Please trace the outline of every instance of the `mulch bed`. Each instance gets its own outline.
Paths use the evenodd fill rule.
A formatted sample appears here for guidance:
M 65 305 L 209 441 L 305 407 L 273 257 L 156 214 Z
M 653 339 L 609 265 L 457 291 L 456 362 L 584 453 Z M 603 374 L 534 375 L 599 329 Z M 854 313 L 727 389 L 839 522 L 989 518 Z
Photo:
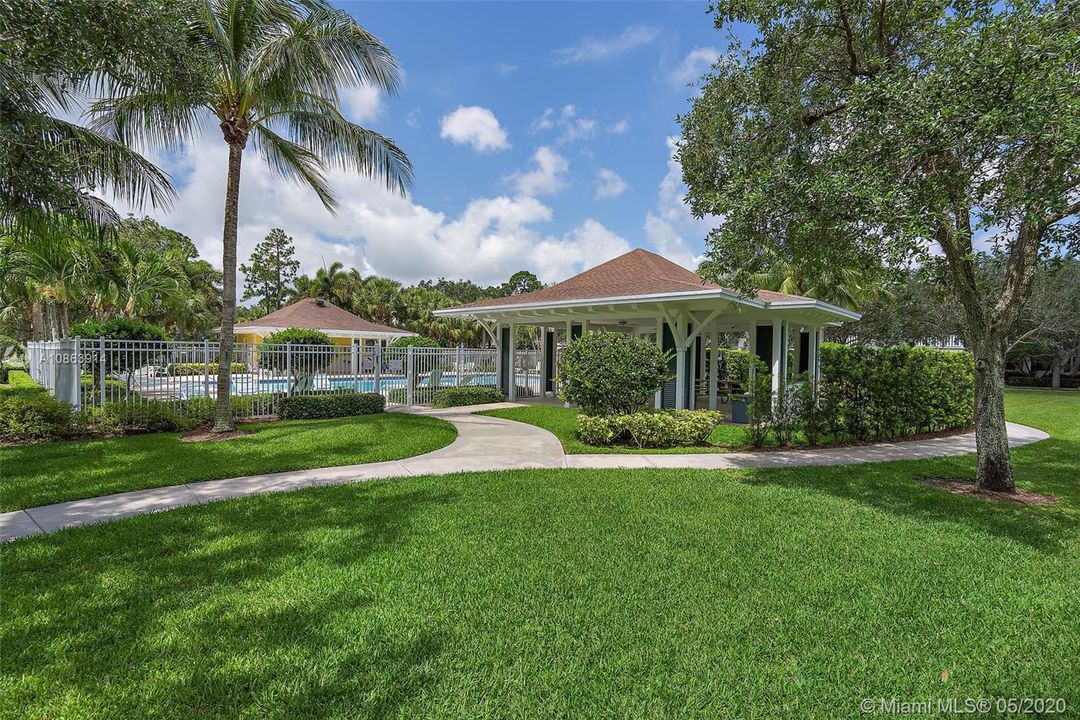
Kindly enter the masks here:
M 945 490 L 953 494 L 982 499 L 1025 505 L 1045 506 L 1054 504 L 1060 501 L 1058 497 L 1046 495 L 1021 488 L 1017 488 L 1012 493 L 979 489 L 975 488 L 974 480 L 963 478 L 918 477 L 916 481 L 921 484 Z

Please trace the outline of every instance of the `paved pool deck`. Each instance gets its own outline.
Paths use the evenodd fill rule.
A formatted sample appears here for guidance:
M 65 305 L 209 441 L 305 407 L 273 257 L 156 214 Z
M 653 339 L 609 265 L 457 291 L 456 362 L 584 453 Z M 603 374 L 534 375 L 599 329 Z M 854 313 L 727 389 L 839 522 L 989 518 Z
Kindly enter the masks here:
M 540 468 L 671 468 L 706 469 L 765 468 L 840 465 L 919 459 L 975 453 L 975 433 L 919 440 L 835 448 L 732 453 L 670 454 L 565 454 L 557 437 L 537 426 L 472 413 L 481 410 L 518 406 L 510 402 L 490 405 L 442 409 L 417 408 L 410 412 L 444 418 L 455 425 L 459 433 L 454 443 L 433 452 L 400 460 L 204 481 L 70 501 L 0 514 L 0 542 L 58 530 L 236 497 L 384 478 Z M 1016 447 L 1048 438 L 1047 432 L 1008 422 L 1010 446 Z

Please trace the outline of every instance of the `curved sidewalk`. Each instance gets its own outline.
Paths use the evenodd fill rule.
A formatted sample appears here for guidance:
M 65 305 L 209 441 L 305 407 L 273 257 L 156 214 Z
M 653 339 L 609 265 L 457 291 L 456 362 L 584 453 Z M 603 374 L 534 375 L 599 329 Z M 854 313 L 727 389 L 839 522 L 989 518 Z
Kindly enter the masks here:
M 0 514 L 0 541 L 31 536 L 60 529 L 236 497 L 382 478 L 483 471 L 540 468 L 673 468 L 714 469 L 816 466 L 922 459 L 976 452 L 974 434 L 913 441 L 827 449 L 721 454 L 605 454 L 565 455 L 558 439 L 546 430 L 527 424 L 472 413 L 478 410 L 515 406 L 507 403 L 440 410 L 418 409 L 413 412 L 443 417 L 457 426 L 458 438 L 450 445 L 427 454 L 401 460 L 204 481 L 71 501 Z M 1008 423 L 1010 446 L 1024 445 L 1050 437 L 1045 432 L 1022 425 Z

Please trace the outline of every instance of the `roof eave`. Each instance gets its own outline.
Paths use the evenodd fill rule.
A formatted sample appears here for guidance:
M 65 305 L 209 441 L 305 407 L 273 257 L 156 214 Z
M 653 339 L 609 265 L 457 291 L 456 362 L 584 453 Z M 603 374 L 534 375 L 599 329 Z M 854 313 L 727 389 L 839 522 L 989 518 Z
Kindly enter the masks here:
M 480 306 L 447 308 L 433 311 L 436 316 L 451 317 L 461 317 L 480 314 L 487 312 L 513 312 L 521 310 L 556 309 L 579 307 L 593 305 L 612 305 L 659 301 L 675 301 L 708 298 L 718 298 L 760 309 L 767 307 L 767 303 L 721 289 L 704 289 L 684 292 L 659 293 L 625 296 L 614 296 L 593 298 Z

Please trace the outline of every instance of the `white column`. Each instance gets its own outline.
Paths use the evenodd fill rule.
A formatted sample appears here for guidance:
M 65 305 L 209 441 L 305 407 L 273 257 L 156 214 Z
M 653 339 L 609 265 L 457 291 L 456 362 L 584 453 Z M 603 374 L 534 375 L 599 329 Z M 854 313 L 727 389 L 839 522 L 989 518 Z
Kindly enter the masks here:
M 685 316 L 680 315 L 675 331 L 675 345 L 677 353 L 676 362 L 676 409 L 686 409 L 687 373 L 685 343 L 687 333 Z
M 719 364 L 718 360 L 719 350 L 719 332 L 717 323 L 713 322 L 710 334 L 709 365 L 708 371 L 709 393 L 708 408 L 711 410 L 717 410 L 717 390 L 718 372 Z
M 546 397 L 547 360 L 547 352 L 546 354 L 548 328 L 545 326 L 539 326 L 539 397 Z
M 821 367 L 820 350 L 821 346 L 824 341 L 824 328 L 819 328 L 814 332 L 811 343 L 813 355 L 812 370 L 815 383 L 820 383 L 821 377 Z
M 781 353 L 783 352 L 781 344 L 782 328 L 782 321 L 778 319 L 772 322 L 772 349 L 771 388 L 773 396 L 775 402 L 779 392 L 781 379 L 782 365 Z
M 816 384 L 817 376 L 816 372 L 818 351 L 817 342 L 818 333 L 816 328 L 804 328 L 809 334 L 809 338 L 807 354 L 807 370 L 809 378 Z
M 502 367 L 503 363 L 502 356 L 502 339 L 503 327 L 501 323 L 496 322 L 495 327 L 495 349 L 496 347 L 495 359 L 496 386 L 501 385 L 503 376 Z
M 584 335 L 588 330 L 588 319 L 583 319 L 581 323 L 582 331 L 582 335 Z
M 566 319 L 565 330 L 566 335 L 565 342 L 568 344 L 572 338 L 572 322 L 569 318 L 567 321 Z M 564 402 L 564 407 L 568 408 L 571 406 L 569 402 Z
M 690 355 L 687 381 L 688 383 L 688 400 L 687 407 L 692 410 L 696 408 L 696 380 L 700 371 L 700 367 L 698 355 L 695 351 L 697 340 L 691 340 L 688 344 L 687 351 Z
M 513 401 L 516 397 L 516 332 L 517 326 L 514 322 L 509 324 L 509 349 L 508 358 L 509 362 L 508 385 L 508 400 Z
M 663 351 L 663 318 L 658 316 L 656 319 L 656 335 L 655 340 L 657 349 Z M 654 402 L 655 409 L 661 409 L 662 405 L 662 396 L 663 388 L 662 388 L 656 392 Z

